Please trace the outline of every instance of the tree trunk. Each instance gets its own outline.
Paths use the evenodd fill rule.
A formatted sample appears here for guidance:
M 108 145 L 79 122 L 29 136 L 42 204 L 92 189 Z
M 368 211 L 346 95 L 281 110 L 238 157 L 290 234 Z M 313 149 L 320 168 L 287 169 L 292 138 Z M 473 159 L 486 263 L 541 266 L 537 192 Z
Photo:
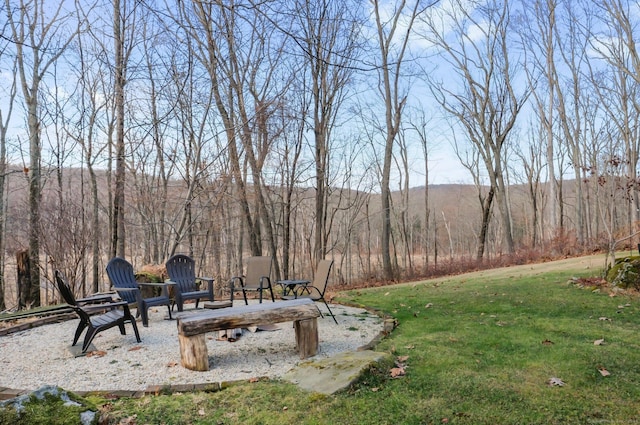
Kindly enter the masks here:
M 125 253 L 125 231 L 124 227 L 125 197 L 125 173 L 126 173 L 125 162 L 124 119 L 125 112 L 124 105 L 125 65 L 123 48 L 124 36 L 121 27 L 120 0 L 114 0 L 114 33 L 115 55 L 114 61 L 115 65 L 115 78 L 114 85 L 116 116 L 116 150 L 115 154 L 116 158 L 116 164 L 115 183 L 113 224 L 112 255 L 117 256 L 124 257 Z
M 490 219 L 490 214 L 493 200 L 494 196 L 494 189 L 490 188 L 486 198 L 483 200 L 481 200 L 482 208 L 482 221 L 480 229 L 479 239 L 478 244 L 476 255 L 476 259 L 478 262 L 482 262 L 484 255 Z
M 18 252 L 16 256 L 17 266 L 17 281 L 18 303 L 18 309 L 20 310 L 31 307 L 33 303 L 31 296 L 30 273 L 30 265 L 29 250 L 23 250 Z

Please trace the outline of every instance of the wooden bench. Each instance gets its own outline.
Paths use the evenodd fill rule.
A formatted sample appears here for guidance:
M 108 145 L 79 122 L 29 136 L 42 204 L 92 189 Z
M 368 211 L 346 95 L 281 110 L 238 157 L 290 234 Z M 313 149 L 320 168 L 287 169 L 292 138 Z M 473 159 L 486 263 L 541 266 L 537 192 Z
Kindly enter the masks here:
M 296 299 L 287 301 L 269 302 L 212 310 L 208 310 L 185 316 L 178 317 L 177 322 L 182 367 L 197 371 L 209 371 L 208 353 L 206 343 L 205 333 L 215 331 L 293 321 L 295 331 L 297 348 L 301 359 L 316 355 L 318 346 L 318 336 L 317 319 L 320 315 L 320 311 L 313 301 L 309 299 Z

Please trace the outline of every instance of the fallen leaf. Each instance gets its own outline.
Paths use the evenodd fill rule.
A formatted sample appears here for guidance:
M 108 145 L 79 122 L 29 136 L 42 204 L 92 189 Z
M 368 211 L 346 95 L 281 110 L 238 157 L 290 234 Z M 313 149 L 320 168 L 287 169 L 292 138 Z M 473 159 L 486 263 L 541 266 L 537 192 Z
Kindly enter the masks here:
M 402 362 L 403 363 L 407 361 L 409 357 L 410 356 L 404 355 L 406 356 L 398 356 L 397 359 L 398 362 Z
M 410 350 L 415 348 L 415 345 L 409 345 L 405 346 L 406 349 Z
M 174 367 L 178 365 L 178 363 L 174 361 L 175 362 L 169 362 L 167 365 L 167 367 Z
M 387 292 L 383 295 L 386 296 L 387 296 L 391 293 L 389 292 Z
M 553 345 L 554 343 L 548 339 L 544 339 L 546 340 L 542 341 L 542 345 L 547 345 L 545 346 Z
M 598 368 L 598 369 L 600 373 L 603 377 L 609 376 L 611 375 L 609 371 L 603 367 Z
M 205 410 L 203 409 L 199 409 L 198 414 L 201 416 L 205 416 Z
M 594 341 L 594 345 L 599 346 L 604 344 L 605 342 L 605 340 L 603 339 L 599 339 Z
M 107 353 L 106 351 L 98 350 L 93 350 L 95 351 L 91 351 L 86 354 L 87 357 L 102 357 L 106 355 Z
M 255 377 L 253 377 L 249 379 L 250 384 L 251 383 L 254 383 L 259 382 L 259 378 Z
M 139 350 L 143 348 L 142 346 L 135 346 L 131 348 L 127 351 L 135 351 Z
M 430 308 L 434 305 L 431 303 L 429 303 L 425 305 L 425 308 Z
M 120 419 L 119 424 L 126 425 L 135 425 L 137 422 L 137 415 L 133 414 L 135 415 L 126 418 Z
M 390 373 L 392 378 L 395 378 L 406 375 L 405 374 L 405 369 L 401 367 L 391 368 Z
M 370 391 L 374 392 L 378 392 L 379 391 L 379 387 L 374 387 L 370 389 L 372 390 Z
M 566 384 L 560 379 L 555 377 L 551 377 L 547 382 L 549 386 L 563 386 Z
M 287 411 L 288 409 L 287 405 L 286 407 L 285 405 L 283 408 L 283 411 Z

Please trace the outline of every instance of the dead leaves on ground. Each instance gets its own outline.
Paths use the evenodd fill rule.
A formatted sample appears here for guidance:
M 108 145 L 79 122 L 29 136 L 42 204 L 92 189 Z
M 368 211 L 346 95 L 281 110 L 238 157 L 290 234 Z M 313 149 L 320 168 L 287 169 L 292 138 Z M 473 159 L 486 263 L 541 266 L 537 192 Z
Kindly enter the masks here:
M 555 377 L 552 377 L 547 380 L 547 384 L 550 386 L 564 386 L 565 384 L 566 383 L 559 378 Z
M 395 362 L 395 367 L 390 369 L 390 374 L 391 378 L 398 378 L 404 376 L 406 373 L 407 364 L 406 363 L 410 356 L 397 356 Z
M 566 383 L 559 378 L 555 377 L 551 377 L 546 381 L 547 385 L 552 386 L 564 386 Z M 603 366 L 599 366 L 596 368 L 602 377 L 606 377 L 611 376 L 611 372 L 610 372 Z M 602 339 L 597 339 L 593 341 L 593 346 L 601 346 L 606 344 L 605 338 L 600 338 Z M 549 346 L 553 345 L 554 343 L 548 339 L 542 340 L 542 345 Z M 606 318 L 600 318 L 600 320 L 611 320 Z

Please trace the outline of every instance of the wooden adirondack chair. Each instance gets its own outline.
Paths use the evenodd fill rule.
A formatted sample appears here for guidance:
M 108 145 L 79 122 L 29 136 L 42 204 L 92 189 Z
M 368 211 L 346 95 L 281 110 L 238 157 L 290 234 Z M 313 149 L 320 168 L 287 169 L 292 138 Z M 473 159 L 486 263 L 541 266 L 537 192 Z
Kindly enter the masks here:
M 100 332 L 118 326 L 122 335 L 126 335 L 125 323 L 129 322 L 133 327 L 137 342 L 141 342 L 135 319 L 130 312 L 127 301 L 113 302 L 105 302 L 94 305 L 86 305 L 82 306 L 78 305 L 71 289 L 66 281 L 60 272 L 56 269 L 55 274 L 55 279 L 60 293 L 65 301 L 74 311 L 80 317 L 80 322 L 76 330 L 73 341 L 72 346 L 75 346 L 85 328 L 86 332 L 82 348 L 82 353 L 86 352 L 95 336 Z M 92 315 L 97 310 L 107 311 L 101 314 Z

